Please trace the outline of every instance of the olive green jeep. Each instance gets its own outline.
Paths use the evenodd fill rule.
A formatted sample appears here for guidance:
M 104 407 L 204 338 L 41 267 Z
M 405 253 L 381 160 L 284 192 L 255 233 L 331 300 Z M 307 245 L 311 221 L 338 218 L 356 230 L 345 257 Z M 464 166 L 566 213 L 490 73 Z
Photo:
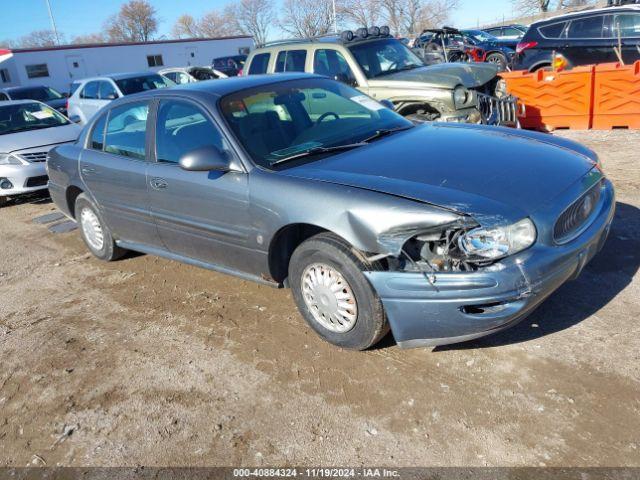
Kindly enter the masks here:
M 516 99 L 507 95 L 495 65 L 480 63 L 444 63 L 428 65 L 402 42 L 390 36 L 386 27 L 373 27 L 368 29 L 360 29 L 355 33 L 348 31 L 338 35 L 332 35 L 302 40 L 297 39 L 272 42 L 252 51 L 246 62 L 243 75 L 267 74 L 287 72 L 304 72 L 325 75 L 353 86 L 379 101 L 390 101 L 397 112 L 413 120 L 476 123 L 511 126 L 518 126 Z

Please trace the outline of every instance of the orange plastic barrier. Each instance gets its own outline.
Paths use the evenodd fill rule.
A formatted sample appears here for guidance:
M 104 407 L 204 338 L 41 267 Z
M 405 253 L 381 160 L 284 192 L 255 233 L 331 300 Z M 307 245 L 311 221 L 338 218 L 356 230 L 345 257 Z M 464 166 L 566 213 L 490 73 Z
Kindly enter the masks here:
M 517 96 L 526 108 L 526 112 L 520 118 L 520 122 L 523 128 L 549 131 L 560 128 L 587 129 L 591 128 L 591 117 L 592 113 L 594 66 L 586 66 L 558 72 L 541 70 L 531 73 L 525 71 L 505 72 L 500 75 L 507 81 L 507 91 L 511 94 Z
M 596 66 L 594 88 L 593 129 L 627 128 L 640 129 L 640 60 L 632 65 L 622 65 L 618 63 L 601 64 Z

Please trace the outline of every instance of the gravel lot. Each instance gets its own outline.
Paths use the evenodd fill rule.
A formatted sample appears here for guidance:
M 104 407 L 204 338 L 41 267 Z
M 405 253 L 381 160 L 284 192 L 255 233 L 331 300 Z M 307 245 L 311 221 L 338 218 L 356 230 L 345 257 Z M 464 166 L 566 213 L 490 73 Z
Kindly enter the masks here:
M 114 263 L 101 263 L 88 254 L 77 232 L 55 234 L 31 219 L 55 211 L 54 205 L 45 201 L 8 206 L 0 212 L 0 465 L 256 465 L 517 466 L 640 466 L 640 234 L 640 132 L 616 131 L 608 132 L 558 132 L 594 147 L 618 190 L 618 210 L 609 242 L 577 280 L 561 288 L 527 320 L 513 329 L 479 341 L 437 349 L 400 350 L 389 338 L 380 348 L 362 353 L 342 351 L 324 343 L 302 323 L 288 290 L 277 290 L 151 256 L 133 255 Z

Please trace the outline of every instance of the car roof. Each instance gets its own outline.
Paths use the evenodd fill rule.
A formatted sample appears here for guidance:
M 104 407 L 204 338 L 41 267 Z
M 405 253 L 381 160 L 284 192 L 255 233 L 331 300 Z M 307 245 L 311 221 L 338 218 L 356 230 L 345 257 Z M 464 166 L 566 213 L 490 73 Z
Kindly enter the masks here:
M 152 75 L 157 75 L 157 73 L 153 71 L 141 71 L 139 72 L 133 72 L 123 73 L 109 74 L 100 76 L 90 77 L 83 78 L 73 82 L 85 82 L 101 80 L 107 79 L 111 79 L 115 81 L 120 80 L 138 77 Z
M 608 7 L 592 9 L 588 9 L 572 12 L 546 19 L 535 22 L 530 26 L 535 27 L 549 23 L 553 23 L 576 17 L 600 13 L 612 13 L 628 11 L 640 12 L 640 5 L 629 4 L 629 5 L 614 7 Z
M 34 104 L 32 103 L 42 104 L 42 102 L 35 100 L 26 99 L 24 100 L 12 100 L 4 101 L 0 102 L 0 108 L 2 107 L 15 105 L 24 104 Z
M 313 38 L 301 39 L 290 39 L 279 41 L 269 42 L 263 46 L 258 47 L 251 52 L 253 55 L 280 49 L 283 47 L 288 47 L 294 45 L 302 49 L 310 48 L 322 44 L 329 44 L 340 45 L 346 47 L 354 45 L 382 40 L 387 40 L 391 39 L 401 41 L 390 35 L 369 36 L 365 38 L 354 37 L 352 41 L 346 41 L 342 40 L 341 36 L 337 34 L 331 34 Z
M 176 92 L 191 92 L 199 94 L 206 94 L 220 97 L 236 92 L 261 86 L 282 83 L 287 81 L 312 78 L 327 78 L 319 75 L 304 73 L 280 73 L 278 74 L 254 75 L 228 78 L 223 81 L 207 81 L 184 84 L 168 88 L 155 89 L 128 96 L 123 98 L 130 98 L 134 97 L 138 99 L 147 97 L 164 96 L 169 96 Z
M 32 85 L 28 86 L 20 86 L 8 87 L 0 89 L 0 91 L 6 92 L 9 93 L 28 89 L 41 88 L 47 88 L 47 86 L 43 85 Z

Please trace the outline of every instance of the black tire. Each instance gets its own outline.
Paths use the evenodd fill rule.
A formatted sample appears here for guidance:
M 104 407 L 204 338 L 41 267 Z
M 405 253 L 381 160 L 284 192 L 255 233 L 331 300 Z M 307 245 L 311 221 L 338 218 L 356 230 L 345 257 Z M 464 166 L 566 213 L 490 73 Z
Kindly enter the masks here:
M 340 238 L 330 233 L 321 233 L 303 242 L 294 252 L 289 263 L 289 279 L 294 299 L 300 312 L 311 328 L 329 343 L 347 349 L 364 350 L 376 344 L 388 333 L 389 329 L 383 306 L 377 294 L 362 272 L 381 269 L 379 264 L 369 262 Z M 343 333 L 331 331 L 315 319 L 303 297 L 302 286 L 302 276 L 308 266 L 319 263 L 326 265 L 340 273 L 353 293 L 357 307 L 357 313 L 354 326 L 350 330 Z
M 9 203 L 9 198 L 4 196 L 0 196 L 0 208 L 4 207 L 5 206 Z
M 125 255 L 126 250 L 117 246 L 109 229 L 102 217 L 99 211 L 91 201 L 85 194 L 80 194 L 77 198 L 75 204 L 75 216 L 83 241 L 91 253 L 98 258 L 105 261 L 113 261 L 118 259 Z M 87 209 L 94 214 L 98 221 L 101 228 L 103 237 L 102 248 L 98 249 L 89 241 L 83 227 L 81 218 L 82 212 Z
M 485 60 L 487 63 L 491 63 L 495 64 L 499 67 L 500 71 L 502 71 L 506 70 L 507 64 L 507 60 L 505 56 L 503 54 L 494 52 L 488 55 Z

